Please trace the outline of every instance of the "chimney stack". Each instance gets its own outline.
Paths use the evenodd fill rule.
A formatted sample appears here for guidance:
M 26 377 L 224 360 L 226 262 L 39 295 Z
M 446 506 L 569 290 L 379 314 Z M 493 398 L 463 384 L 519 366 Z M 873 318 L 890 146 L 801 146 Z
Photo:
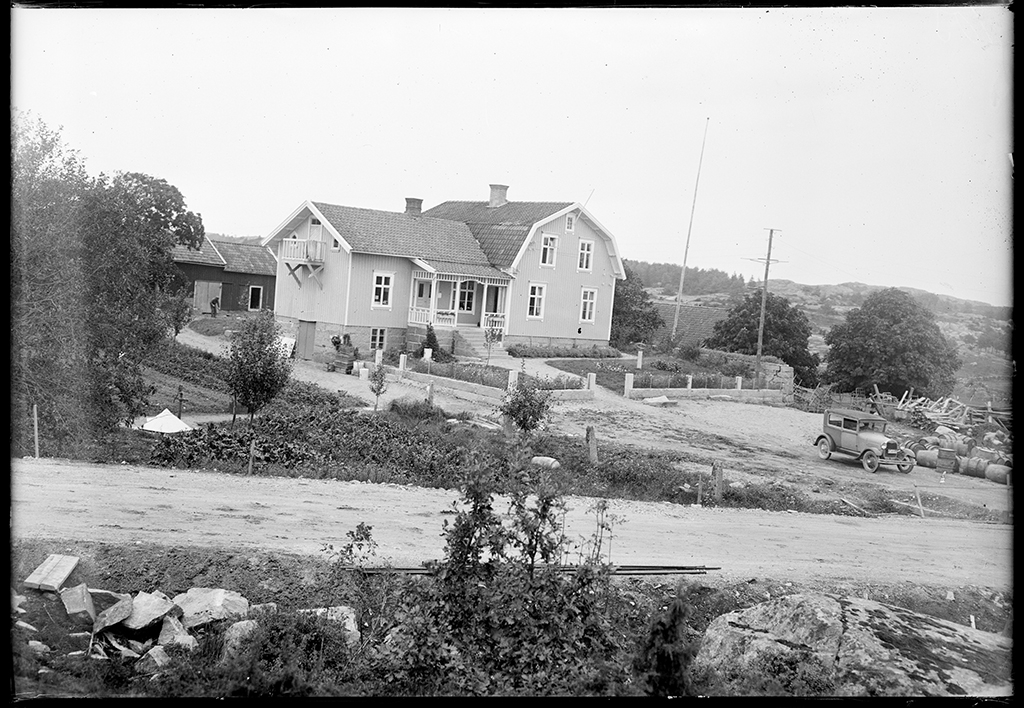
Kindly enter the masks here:
M 500 207 L 507 203 L 507 198 L 506 196 L 508 185 L 492 184 L 490 186 L 490 198 L 488 208 L 495 208 Z
M 421 216 L 422 206 L 422 199 L 418 198 L 410 198 L 406 197 L 406 205 L 405 214 L 412 216 Z

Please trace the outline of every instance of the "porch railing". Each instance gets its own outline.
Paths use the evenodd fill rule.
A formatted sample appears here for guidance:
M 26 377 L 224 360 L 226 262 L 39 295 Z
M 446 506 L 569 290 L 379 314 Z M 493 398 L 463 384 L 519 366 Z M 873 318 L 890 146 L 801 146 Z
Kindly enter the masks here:
M 325 248 L 326 244 L 318 240 L 312 240 L 286 239 L 282 242 L 281 257 L 285 260 L 318 263 L 322 263 L 324 259 Z
M 430 324 L 435 326 L 454 327 L 456 324 L 457 313 L 453 310 L 443 310 L 439 309 L 434 312 L 434 319 L 431 321 L 429 308 L 411 307 L 409 313 L 408 322 L 411 324 Z
M 504 313 L 485 313 L 483 323 L 484 328 L 489 329 L 498 329 L 504 332 L 505 321 L 505 317 Z

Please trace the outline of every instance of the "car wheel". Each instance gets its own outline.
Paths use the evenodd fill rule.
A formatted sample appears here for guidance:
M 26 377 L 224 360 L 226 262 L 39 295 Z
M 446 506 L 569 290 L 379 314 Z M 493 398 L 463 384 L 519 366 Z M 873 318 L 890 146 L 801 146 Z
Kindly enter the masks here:
M 896 467 L 902 473 L 910 473 L 913 469 L 915 465 L 915 460 L 905 453 L 904 453 L 899 457 Z
M 869 450 L 864 453 L 861 459 L 863 468 L 870 473 L 876 473 L 879 467 L 879 459 L 876 453 Z
M 825 460 L 829 459 L 831 455 L 831 446 L 828 440 L 822 437 L 818 444 L 818 453 L 820 459 Z

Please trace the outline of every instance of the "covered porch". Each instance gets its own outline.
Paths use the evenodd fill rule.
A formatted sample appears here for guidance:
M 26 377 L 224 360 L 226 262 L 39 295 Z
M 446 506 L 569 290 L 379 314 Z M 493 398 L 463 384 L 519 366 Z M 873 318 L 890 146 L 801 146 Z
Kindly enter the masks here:
M 484 329 L 497 330 L 503 337 L 507 327 L 508 287 L 511 279 L 473 274 L 434 272 L 422 270 L 413 270 L 409 307 L 408 324 L 451 329 Z

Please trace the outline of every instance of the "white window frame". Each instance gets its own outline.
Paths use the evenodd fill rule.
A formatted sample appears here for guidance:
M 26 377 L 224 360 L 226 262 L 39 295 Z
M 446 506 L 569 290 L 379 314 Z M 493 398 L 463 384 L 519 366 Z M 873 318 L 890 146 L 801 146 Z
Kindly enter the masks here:
M 378 349 L 382 350 L 386 349 L 387 333 L 387 328 L 371 328 L 370 337 L 370 350 L 376 350 Z M 380 346 L 375 346 L 375 340 L 379 335 Z
M 429 282 L 419 281 L 417 284 L 417 299 L 427 299 L 431 298 L 432 294 L 431 283 Z
M 248 300 L 248 311 L 257 311 L 261 309 L 263 305 L 263 295 L 264 287 L 257 285 L 249 285 Z M 258 290 L 260 292 L 259 301 L 259 307 L 255 308 L 252 307 L 252 296 L 254 290 Z
M 593 261 L 595 241 L 590 240 L 580 239 L 577 261 L 577 272 L 593 272 Z M 585 254 L 586 265 L 581 267 L 580 262 Z
M 556 263 L 556 259 L 558 240 L 558 236 L 554 234 L 550 234 L 541 232 L 541 245 L 540 266 L 546 268 L 554 268 Z M 547 262 L 548 255 L 550 258 L 550 262 Z
M 373 271 L 373 288 L 371 296 L 371 309 L 383 309 L 392 310 L 393 304 L 394 272 Z M 377 294 L 378 288 L 380 288 L 382 296 L 380 303 L 377 300 Z M 386 285 L 383 281 L 378 285 L 378 278 L 386 278 Z M 386 292 L 387 303 L 383 301 Z
M 575 218 L 575 214 L 567 214 L 565 224 L 565 231 L 570 234 L 574 232 Z
M 332 245 L 330 250 L 333 252 L 339 252 L 341 249 L 341 244 L 338 238 L 332 236 Z
M 597 290 L 592 288 L 583 288 L 581 292 L 581 296 L 579 320 L 582 323 L 594 323 L 596 320 L 596 304 Z M 589 303 L 589 317 L 587 317 L 587 307 Z M 588 293 L 590 296 L 588 300 Z
M 527 296 L 527 311 L 526 318 L 529 320 L 543 320 L 546 295 L 546 283 L 530 282 L 528 287 Z M 531 314 L 531 300 L 536 299 L 540 301 L 539 314 Z M 534 290 L 535 288 L 539 289 L 539 293 L 535 295 Z
M 452 290 L 452 295 L 450 303 L 450 309 L 457 312 L 463 312 L 471 314 L 475 313 L 476 295 L 476 284 L 474 280 L 473 288 L 465 289 L 462 283 L 471 281 L 459 281 Z M 462 293 L 468 293 L 470 304 L 470 309 L 463 309 Z

